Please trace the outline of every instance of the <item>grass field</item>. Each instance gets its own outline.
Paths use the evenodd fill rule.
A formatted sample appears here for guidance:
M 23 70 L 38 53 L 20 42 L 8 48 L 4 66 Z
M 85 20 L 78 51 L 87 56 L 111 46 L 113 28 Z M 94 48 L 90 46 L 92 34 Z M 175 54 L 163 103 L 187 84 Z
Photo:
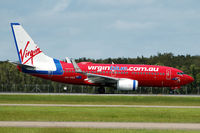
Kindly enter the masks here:
M 83 121 L 116 122 L 163 122 L 194 123 L 200 123 L 200 108 L 141 108 L 133 107 L 135 108 L 127 107 L 45 107 L 23 106 L 0 106 L 0 121 Z M 159 96 L 109 96 L 79 95 L 0 95 L 0 103 L 17 104 L 79 104 L 102 105 L 151 105 L 174 106 L 200 106 L 200 97 L 175 97 L 165 96 L 167 97 Z M 131 129 L 106 129 L 84 128 L 28 128 L 6 127 L 0 127 L 0 133 L 41 133 L 45 132 L 46 133 L 133 133 L 169 133 L 199 133 L 199 131 L 179 130 L 153 130 Z
M 102 105 L 106 104 L 113 105 L 161 105 L 166 106 L 164 105 L 183 106 L 200 106 L 200 97 L 175 97 L 165 96 L 167 97 L 159 96 L 107 96 L 81 95 L 0 95 L 0 103 L 24 103 L 51 104 L 87 104 Z
M 0 107 L 0 121 L 88 121 L 111 122 L 165 122 L 196 123 L 200 123 L 200 109 L 198 108 L 192 109 L 186 108 L 188 109 L 172 108 L 140 108 L 118 107 L 35 107 L 13 106 L 4 106 Z
M 199 131 L 194 131 L 196 130 L 191 131 L 187 130 L 154 130 L 136 129 L 100 129 L 82 128 L 11 128 L 5 127 L 5 128 L 0 127 L 0 132 L 3 133 L 199 133 Z

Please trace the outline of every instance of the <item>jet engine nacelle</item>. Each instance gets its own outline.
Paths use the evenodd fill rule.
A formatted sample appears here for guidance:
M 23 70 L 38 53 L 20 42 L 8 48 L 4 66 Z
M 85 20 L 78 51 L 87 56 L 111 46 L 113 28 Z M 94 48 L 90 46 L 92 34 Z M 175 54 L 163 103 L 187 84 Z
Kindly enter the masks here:
M 117 86 L 117 90 L 137 90 L 138 86 L 138 81 L 137 80 L 125 79 L 120 79 L 119 81 L 118 79 Z

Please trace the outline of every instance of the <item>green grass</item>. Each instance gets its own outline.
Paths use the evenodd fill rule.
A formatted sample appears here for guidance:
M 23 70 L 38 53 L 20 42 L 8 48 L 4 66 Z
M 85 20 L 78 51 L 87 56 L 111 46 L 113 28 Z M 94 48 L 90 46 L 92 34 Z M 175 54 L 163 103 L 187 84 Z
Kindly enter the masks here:
M 110 122 L 169 122 L 192 123 L 200 123 L 200 109 L 196 108 L 191 109 L 187 108 L 186 109 L 174 108 L 139 108 L 117 107 L 38 107 L 16 106 L 1 106 L 0 109 L 0 121 L 87 121 Z
M 0 103 L 28 103 L 47 104 L 93 104 L 98 105 L 107 104 L 112 105 L 110 104 L 121 105 L 165 105 L 184 106 L 200 106 L 200 97 L 175 97 L 165 96 L 167 97 L 161 96 L 100 96 L 76 95 L 0 95 Z
M 0 132 L 3 133 L 199 133 L 199 131 L 191 130 L 193 131 L 185 130 L 155 130 L 137 129 L 102 129 L 82 128 L 22 128 L 4 127 L 0 127 Z

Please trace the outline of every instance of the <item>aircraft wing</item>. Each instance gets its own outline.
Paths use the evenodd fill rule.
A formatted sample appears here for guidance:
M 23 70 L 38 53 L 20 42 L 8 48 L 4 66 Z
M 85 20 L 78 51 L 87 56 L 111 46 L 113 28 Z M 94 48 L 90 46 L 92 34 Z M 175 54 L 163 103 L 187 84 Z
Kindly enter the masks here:
M 87 79 L 85 79 L 89 81 L 87 82 L 96 83 L 102 83 L 100 84 L 109 83 L 116 83 L 119 79 L 120 78 L 115 78 L 107 76 L 100 75 L 96 74 L 87 73 L 86 76 L 87 74 Z
M 74 60 L 72 59 L 71 61 L 75 70 L 75 72 L 83 74 L 87 76 L 87 79 L 84 79 L 91 83 L 97 83 L 104 84 L 109 83 L 107 84 L 112 83 L 116 83 L 119 79 L 120 78 L 109 77 L 111 76 L 106 76 L 95 74 L 83 72 L 82 71 Z

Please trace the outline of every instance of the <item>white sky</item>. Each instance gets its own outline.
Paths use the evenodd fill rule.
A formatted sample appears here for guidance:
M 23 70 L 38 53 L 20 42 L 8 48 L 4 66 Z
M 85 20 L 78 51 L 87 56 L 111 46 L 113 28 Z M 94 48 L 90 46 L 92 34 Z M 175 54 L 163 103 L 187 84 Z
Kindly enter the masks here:
M 199 55 L 200 49 L 200 0 L 6 0 L 4 1 L 0 0 L 0 7 L 0 60 L 18 60 L 12 33 L 10 26 L 10 22 L 19 22 L 43 51 L 43 52 L 52 57 L 60 59 L 64 59 L 66 56 L 74 58 L 84 57 L 97 59 L 100 58 L 131 57 L 156 55 L 158 53 L 171 52 L 176 55 L 183 54 Z

